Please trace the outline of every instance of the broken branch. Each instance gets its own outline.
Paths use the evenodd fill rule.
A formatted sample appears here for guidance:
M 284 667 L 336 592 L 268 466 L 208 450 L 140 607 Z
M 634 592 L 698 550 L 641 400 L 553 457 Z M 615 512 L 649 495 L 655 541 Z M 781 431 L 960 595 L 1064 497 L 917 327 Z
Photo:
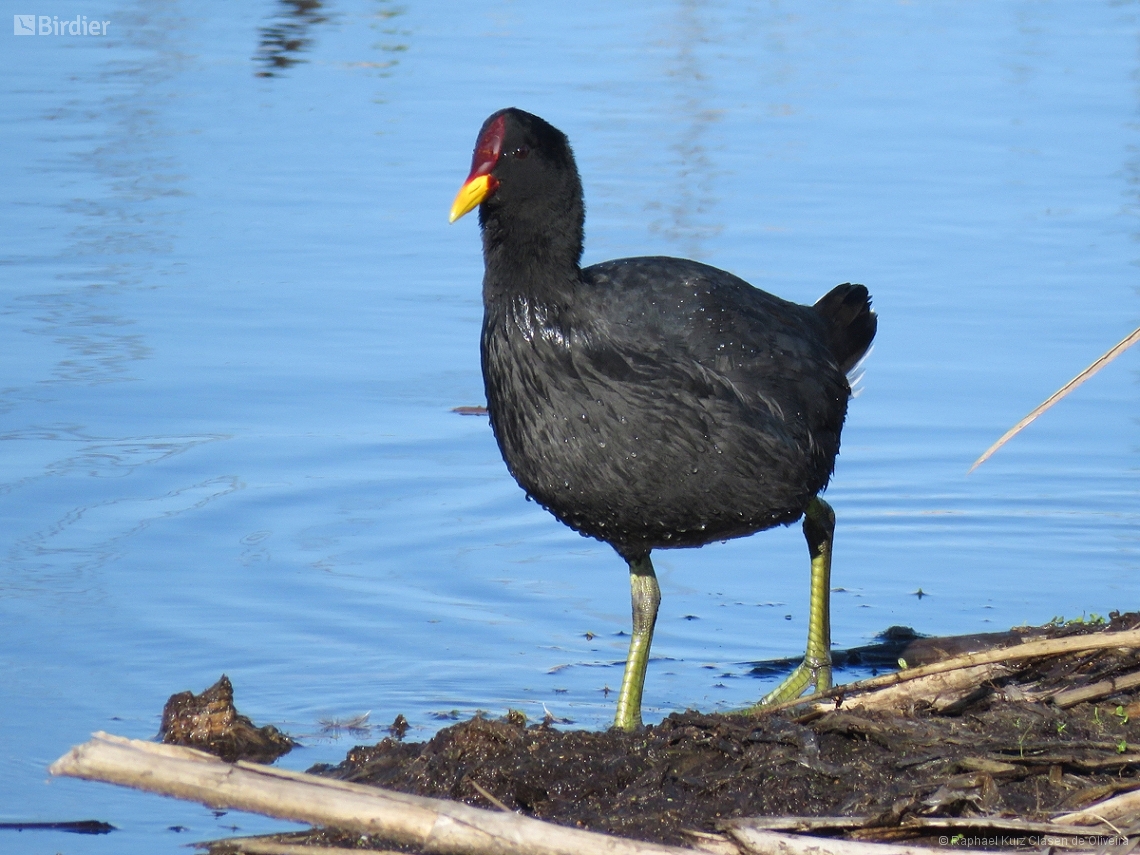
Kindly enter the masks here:
M 421 848 L 425 852 L 458 855 L 691 855 L 692 850 L 632 840 L 559 826 L 515 814 L 474 808 L 466 804 L 404 794 L 241 761 L 231 764 L 194 749 L 128 739 L 99 732 L 88 743 L 75 747 L 51 766 L 50 773 L 118 784 L 197 802 L 216 808 L 243 810 L 284 819 L 350 830 Z

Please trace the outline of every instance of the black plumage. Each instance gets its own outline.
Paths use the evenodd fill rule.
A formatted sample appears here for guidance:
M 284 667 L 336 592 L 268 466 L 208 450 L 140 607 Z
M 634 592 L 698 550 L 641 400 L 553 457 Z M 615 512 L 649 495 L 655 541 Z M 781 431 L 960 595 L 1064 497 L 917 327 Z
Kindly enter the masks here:
M 867 351 L 877 326 L 864 286 L 841 284 L 809 308 L 762 292 L 730 273 L 694 261 L 661 257 L 628 258 L 581 268 L 584 216 L 582 189 L 568 139 L 544 120 L 515 108 L 493 113 L 480 131 L 471 173 L 453 208 L 453 220 L 478 204 L 485 262 L 481 358 L 491 425 L 509 471 L 526 492 L 570 528 L 613 545 L 635 571 L 653 573 L 647 557 L 654 548 L 698 546 L 799 520 L 832 475 L 850 392 L 846 374 Z

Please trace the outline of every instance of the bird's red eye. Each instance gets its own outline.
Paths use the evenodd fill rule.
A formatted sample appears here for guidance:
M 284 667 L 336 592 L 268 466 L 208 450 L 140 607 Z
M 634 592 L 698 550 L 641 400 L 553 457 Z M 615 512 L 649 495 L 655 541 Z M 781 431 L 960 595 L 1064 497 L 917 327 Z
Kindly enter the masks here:
M 521 145 L 513 151 L 512 154 L 516 159 L 524 159 L 530 154 L 530 148 L 525 145 Z

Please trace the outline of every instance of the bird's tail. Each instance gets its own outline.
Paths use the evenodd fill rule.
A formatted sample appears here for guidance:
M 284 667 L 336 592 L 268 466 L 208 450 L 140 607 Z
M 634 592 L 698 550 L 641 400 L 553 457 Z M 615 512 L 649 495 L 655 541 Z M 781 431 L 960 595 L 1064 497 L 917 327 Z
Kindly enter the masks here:
M 844 373 L 850 372 L 869 350 L 877 329 L 877 316 L 871 308 L 871 299 L 866 287 L 858 284 L 844 283 L 834 288 L 815 303 L 814 308 L 824 320 L 828 331 L 830 348 Z

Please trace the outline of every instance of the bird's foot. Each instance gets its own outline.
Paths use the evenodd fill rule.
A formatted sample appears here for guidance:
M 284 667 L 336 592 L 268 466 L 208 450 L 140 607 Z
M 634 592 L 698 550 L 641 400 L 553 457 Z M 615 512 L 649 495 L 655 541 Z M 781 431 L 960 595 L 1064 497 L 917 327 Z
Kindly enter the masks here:
M 794 700 L 804 694 L 805 690 L 810 688 L 817 692 L 825 692 L 833 686 L 830 656 L 820 657 L 806 656 L 787 678 L 748 710 L 755 713 L 766 707 Z

